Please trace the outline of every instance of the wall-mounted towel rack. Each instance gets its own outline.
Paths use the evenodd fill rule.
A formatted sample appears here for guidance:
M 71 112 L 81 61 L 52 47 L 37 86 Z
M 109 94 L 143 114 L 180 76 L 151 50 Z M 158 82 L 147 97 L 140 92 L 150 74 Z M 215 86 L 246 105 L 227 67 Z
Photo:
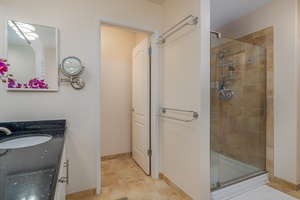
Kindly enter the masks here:
M 158 42 L 155 44 L 164 44 L 166 40 L 166 38 L 167 38 L 179 30 L 188 25 L 196 25 L 198 22 L 198 17 L 194 17 L 193 15 L 189 15 L 171 28 L 160 36 L 159 37 Z M 183 24 L 181 24 L 190 18 L 194 18 L 193 19 Z M 180 25 L 182 26 L 179 26 Z
M 189 122 L 194 120 L 198 118 L 198 113 L 194 111 L 187 110 L 183 110 L 170 108 L 165 108 L 161 107 L 159 108 L 162 112 L 162 113 L 157 115 L 157 116 L 170 119 L 186 122 Z M 182 119 L 175 117 L 173 117 L 165 115 L 168 110 L 170 111 L 177 112 L 190 113 L 192 114 L 192 118 L 190 119 Z

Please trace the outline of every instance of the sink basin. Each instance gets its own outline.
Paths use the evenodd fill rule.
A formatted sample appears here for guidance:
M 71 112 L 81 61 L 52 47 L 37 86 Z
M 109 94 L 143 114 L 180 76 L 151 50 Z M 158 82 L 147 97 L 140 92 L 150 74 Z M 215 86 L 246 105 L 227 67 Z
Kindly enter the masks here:
M 44 143 L 52 139 L 52 136 L 50 135 L 23 135 L 25 136 L 21 136 L 13 137 L 13 138 L 1 141 L 0 142 L 0 149 L 14 149 L 19 148 L 28 147 Z

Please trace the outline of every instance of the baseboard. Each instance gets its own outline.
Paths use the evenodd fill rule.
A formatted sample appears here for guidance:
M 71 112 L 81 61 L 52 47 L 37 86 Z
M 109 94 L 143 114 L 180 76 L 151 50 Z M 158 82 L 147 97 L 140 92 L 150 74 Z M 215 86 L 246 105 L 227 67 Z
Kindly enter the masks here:
M 162 173 L 159 173 L 159 179 L 163 180 L 165 182 L 180 195 L 183 199 L 188 200 L 194 200 L 182 190 L 175 184 L 170 180 Z
M 94 189 L 89 189 L 74 193 L 68 194 L 67 193 L 66 200 L 76 200 L 81 199 L 92 196 L 96 195 L 96 188 L 92 188 Z
M 275 181 L 274 182 L 284 186 L 291 189 L 296 191 L 300 190 L 300 184 L 294 184 L 284 180 L 280 178 L 275 177 L 271 179 L 273 180 L 271 181 Z
M 111 155 L 105 156 L 101 156 L 101 161 L 113 159 L 117 158 L 128 157 L 132 157 L 132 152 L 126 152 L 128 153 L 123 153 Z

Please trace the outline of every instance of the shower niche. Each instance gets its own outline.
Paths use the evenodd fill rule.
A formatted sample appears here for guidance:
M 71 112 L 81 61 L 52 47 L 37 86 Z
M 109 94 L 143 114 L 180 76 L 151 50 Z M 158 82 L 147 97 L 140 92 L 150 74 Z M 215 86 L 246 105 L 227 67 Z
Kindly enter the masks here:
M 211 70 L 210 77 L 211 87 L 210 91 L 211 99 L 211 119 L 210 121 L 211 127 L 211 190 L 213 191 L 261 174 L 266 173 L 266 117 L 265 113 L 266 91 L 266 48 L 257 46 L 239 41 L 216 36 L 215 34 L 211 34 Z

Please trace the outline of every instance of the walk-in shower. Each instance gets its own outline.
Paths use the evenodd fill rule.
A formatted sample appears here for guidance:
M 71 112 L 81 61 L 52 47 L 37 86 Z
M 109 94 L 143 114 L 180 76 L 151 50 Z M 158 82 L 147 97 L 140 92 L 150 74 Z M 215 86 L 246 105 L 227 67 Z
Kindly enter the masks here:
M 211 190 L 214 191 L 252 177 L 265 173 L 266 167 L 266 100 L 266 49 L 262 47 L 257 46 L 236 40 L 224 38 L 217 34 L 211 33 L 211 72 L 210 76 L 211 88 L 211 121 L 211 186 Z

